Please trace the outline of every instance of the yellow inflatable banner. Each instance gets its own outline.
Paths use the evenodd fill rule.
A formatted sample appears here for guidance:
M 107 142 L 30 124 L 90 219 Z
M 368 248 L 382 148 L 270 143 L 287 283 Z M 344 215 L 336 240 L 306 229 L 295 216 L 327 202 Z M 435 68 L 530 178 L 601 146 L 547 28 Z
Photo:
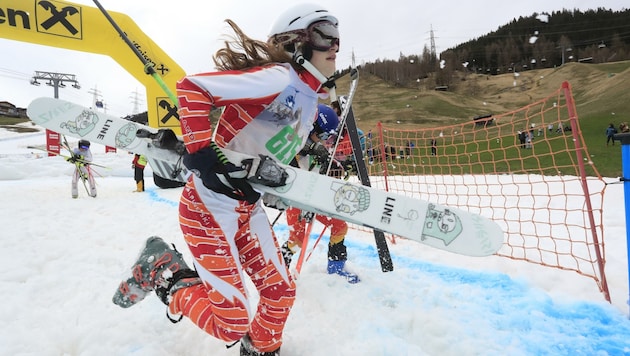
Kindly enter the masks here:
M 158 128 L 171 128 L 179 134 L 180 130 L 176 104 L 168 96 L 153 77 L 147 74 L 142 62 L 120 36 L 101 11 L 97 8 L 63 1 L 47 0 L 0 0 L 0 38 L 110 56 L 128 72 L 144 85 L 146 89 L 149 125 Z M 152 64 L 155 70 L 170 90 L 175 93 L 175 83 L 185 75 L 182 68 L 176 63 L 155 43 L 144 33 L 130 17 L 122 13 L 108 12 L 113 19 L 148 63 Z

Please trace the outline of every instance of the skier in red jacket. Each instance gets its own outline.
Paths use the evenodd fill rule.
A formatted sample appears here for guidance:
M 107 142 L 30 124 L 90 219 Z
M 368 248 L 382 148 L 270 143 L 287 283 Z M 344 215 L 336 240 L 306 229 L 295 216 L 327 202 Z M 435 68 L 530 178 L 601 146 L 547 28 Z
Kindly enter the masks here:
M 170 314 L 184 316 L 211 335 L 227 342 L 241 341 L 241 355 L 279 355 L 284 327 L 295 298 L 295 283 L 288 271 L 257 192 L 249 185 L 240 168 L 222 158 L 221 147 L 253 155 L 263 154 L 287 164 L 304 145 L 315 121 L 318 100 L 328 97 L 324 85 L 336 70 L 336 54 L 339 49 L 338 21 L 330 12 L 316 5 L 304 4 L 293 7 L 281 14 L 271 29 L 267 42 L 256 41 L 246 36 L 234 22 L 227 20 L 235 33 L 234 40 L 216 53 L 214 59 L 219 71 L 188 76 L 178 82 L 179 115 L 186 151 L 183 162 L 192 173 L 183 191 L 179 206 L 180 224 L 186 242 L 194 259 L 194 270 L 185 263 L 180 253 L 158 237 L 150 237 L 132 269 L 132 276 L 121 283 L 112 301 L 123 307 L 134 305 L 154 289 L 167 306 Z M 259 293 L 259 304 L 252 309 L 244 279 L 247 274 Z M 220 119 L 212 124 L 208 118 L 213 107 L 224 107 Z

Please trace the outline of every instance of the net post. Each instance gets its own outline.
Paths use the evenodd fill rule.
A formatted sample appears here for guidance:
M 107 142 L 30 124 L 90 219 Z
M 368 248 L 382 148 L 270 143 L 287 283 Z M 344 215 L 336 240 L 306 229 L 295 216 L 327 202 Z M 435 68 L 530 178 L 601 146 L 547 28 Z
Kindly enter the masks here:
M 622 176 L 619 180 L 623 181 L 624 191 L 625 213 L 626 225 L 630 220 L 630 133 L 623 133 L 621 134 L 615 134 L 613 139 L 621 142 L 622 162 Z M 630 230 L 626 229 L 627 249 L 628 262 L 629 285 L 630 287 Z M 630 288 L 629 291 L 627 303 L 630 304 Z M 630 313 L 629 318 L 630 320 Z

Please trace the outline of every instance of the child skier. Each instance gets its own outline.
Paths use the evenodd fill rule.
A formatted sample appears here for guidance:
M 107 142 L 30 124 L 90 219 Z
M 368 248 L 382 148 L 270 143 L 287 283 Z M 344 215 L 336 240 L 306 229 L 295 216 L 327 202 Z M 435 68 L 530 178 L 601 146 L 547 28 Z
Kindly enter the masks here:
M 72 198 L 78 198 L 78 182 L 79 178 L 82 180 L 83 184 L 87 181 L 89 185 L 89 196 L 96 197 L 97 194 L 95 182 L 89 163 L 93 160 L 92 154 L 90 148 L 90 142 L 86 140 L 79 140 L 78 145 L 71 153 L 70 157 L 65 160 L 75 165 L 72 182 L 71 189 Z

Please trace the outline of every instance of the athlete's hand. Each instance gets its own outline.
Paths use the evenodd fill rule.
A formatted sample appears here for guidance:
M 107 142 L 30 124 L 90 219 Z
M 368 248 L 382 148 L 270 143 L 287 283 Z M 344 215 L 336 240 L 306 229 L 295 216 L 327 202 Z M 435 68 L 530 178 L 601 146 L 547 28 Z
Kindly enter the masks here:
M 315 156 L 318 162 L 320 163 L 327 162 L 329 158 L 329 153 L 327 148 L 320 142 L 313 142 L 309 147 L 309 151 L 307 152 L 311 155 Z
M 253 189 L 247 180 L 247 176 L 248 172 L 242 168 L 236 166 L 229 161 L 223 162 L 219 159 L 218 153 L 211 147 L 206 147 L 194 153 L 184 155 L 183 163 L 192 172 L 202 180 L 204 186 L 209 189 L 228 196 L 234 199 L 246 201 L 253 204 L 260 198 L 260 194 Z

